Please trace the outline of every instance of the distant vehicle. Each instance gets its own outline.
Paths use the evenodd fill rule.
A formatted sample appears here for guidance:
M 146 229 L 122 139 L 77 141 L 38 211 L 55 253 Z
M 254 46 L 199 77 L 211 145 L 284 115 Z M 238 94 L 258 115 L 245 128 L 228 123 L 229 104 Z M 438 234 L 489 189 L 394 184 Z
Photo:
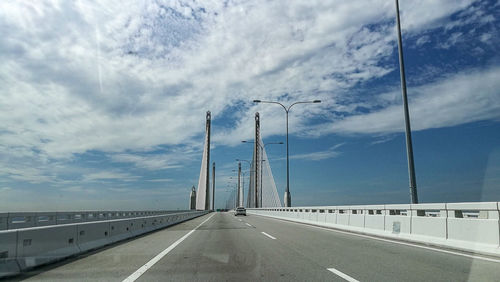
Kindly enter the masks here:
M 241 215 L 245 215 L 246 217 L 246 209 L 243 207 L 239 207 L 237 208 L 236 208 L 235 212 L 235 216 Z

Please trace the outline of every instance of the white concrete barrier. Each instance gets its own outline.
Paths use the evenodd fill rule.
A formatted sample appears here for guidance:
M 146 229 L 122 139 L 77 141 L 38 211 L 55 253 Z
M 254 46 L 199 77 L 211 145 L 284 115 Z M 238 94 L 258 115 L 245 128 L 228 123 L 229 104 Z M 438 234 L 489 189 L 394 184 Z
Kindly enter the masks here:
M 85 222 L 87 223 L 77 224 L 77 244 L 79 248 L 82 252 L 94 249 L 108 244 L 112 242 L 110 232 L 110 222 Z
M 43 227 L 38 227 L 23 229 L 19 229 L 17 232 L 17 258 L 20 268 L 24 269 L 40 265 L 79 253 L 80 251 L 76 243 L 77 239 L 77 225 L 55 225 L 57 226 Z
M 4 276 L 12 275 L 18 273 L 20 269 L 16 260 L 17 252 L 17 231 L 0 231 L 0 278 Z
M 365 224 L 364 228 L 377 230 L 381 230 L 381 231 L 385 230 L 385 215 L 386 211 L 384 205 L 367 205 L 369 206 L 364 206 L 365 220 Z
M 365 216 L 364 212 L 365 208 L 364 206 L 350 206 L 349 209 L 349 226 L 357 227 L 360 228 L 364 228 L 365 224 Z
M 440 239 L 446 239 L 447 233 L 447 226 L 446 219 L 447 221 L 446 205 L 443 203 L 439 203 L 435 204 L 411 204 L 411 234 L 415 236 L 417 235 L 429 237 L 434 237 Z
M 500 230 L 499 221 L 500 207 L 498 202 L 484 202 L 482 203 L 451 203 L 447 204 L 448 236 L 448 240 L 454 243 L 458 246 L 465 245 L 474 248 L 493 248 L 500 245 L 500 238 L 496 233 Z
M 385 227 L 384 231 L 389 234 L 399 235 L 400 234 L 411 234 L 411 206 L 408 204 L 393 204 L 391 205 L 385 205 Z
M 457 203 L 405 204 L 350 206 L 295 207 L 286 209 L 274 208 L 248 209 L 247 213 L 330 227 L 355 232 L 445 247 L 491 255 L 500 256 L 500 202 L 481 202 L 479 203 Z M 293 210 L 292 214 L 287 209 Z M 324 209 L 324 213 L 319 212 Z
M 83 252 L 94 249 L 122 240 L 159 229 L 206 214 L 209 211 L 195 211 L 155 212 L 151 211 L 131 212 L 86 211 L 82 212 L 36 213 L 31 212 L 0 214 L 0 225 L 7 230 L 0 230 L 0 278 L 16 274 L 27 269 L 58 260 Z M 47 225 L 51 222 L 55 225 Z

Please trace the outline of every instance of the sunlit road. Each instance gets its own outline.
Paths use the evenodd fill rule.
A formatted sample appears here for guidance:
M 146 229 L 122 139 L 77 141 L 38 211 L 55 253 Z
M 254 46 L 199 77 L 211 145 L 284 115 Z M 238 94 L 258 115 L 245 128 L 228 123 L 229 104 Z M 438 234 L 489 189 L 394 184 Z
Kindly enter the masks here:
M 500 260 L 492 261 L 388 242 L 300 224 L 256 216 L 236 217 L 229 213 L 212 213 L 187 222 L 132 240 L 122 243 L 57 264 L 41 268 L 22 276 L 15 277 L 14 280 L 42 281 L 122 281 L 127 278 L 141 281 L 357 281 L 500 281 Z

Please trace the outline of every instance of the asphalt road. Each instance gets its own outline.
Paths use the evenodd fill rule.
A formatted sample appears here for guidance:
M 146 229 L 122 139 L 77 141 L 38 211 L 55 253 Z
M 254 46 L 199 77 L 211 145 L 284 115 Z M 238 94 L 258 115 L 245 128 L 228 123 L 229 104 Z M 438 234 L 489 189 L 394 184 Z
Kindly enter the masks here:
M 58 264 L 47 266 L 15 278 L 12 280 L 43 281 L 122 281 L 128 277 L 142 281 L 357 281 L 500 281 L 500 260 L 492 261 L 374 239 L 316 227 L 257 216 L 236 217 L 229 213 L 212 213 L 136 239 L 113 245 L 105 249 L 86 254 Z

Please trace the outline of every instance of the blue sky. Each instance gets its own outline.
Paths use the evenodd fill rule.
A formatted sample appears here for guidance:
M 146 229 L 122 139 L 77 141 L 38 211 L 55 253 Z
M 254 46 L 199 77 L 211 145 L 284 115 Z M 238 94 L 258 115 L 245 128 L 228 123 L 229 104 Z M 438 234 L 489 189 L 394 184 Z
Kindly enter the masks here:
M 55 1 L 1 1 L 0 6 L 0 189 L 0 211 L 30 210 L 109 209 L 183 209 L 187 207 L 190 187 L 197 184 L 202 152 L 205 112 L 210 109 L 213 118 L 212 159 L 217 165 L 217 205 L 222 206 L 228 198 L 237 158 L 250 159 L 253 147 L 240 141 L 253 139 L 254 113 L 260 112 L 263 142 L 285 141 L 285 114 L 277 105 L 251 103 L 255 99 L 278 101 L 287 104 L 304 100 L 322 99 L 322 104 L 298 105 L 290 111 L 291 192 L 293 205 L 320 205 L 409 203 L 409 192 L 396 39 L 394 1 L 148 1 L 144 3 L 116 1 Z M 500 76 L 499 1 L 403 1 L 400 5 L 419 198 L 421 202 L 500 201 Z M 285 145 L 273 145 L 266 148 L 281 198 L 286 184 Z

